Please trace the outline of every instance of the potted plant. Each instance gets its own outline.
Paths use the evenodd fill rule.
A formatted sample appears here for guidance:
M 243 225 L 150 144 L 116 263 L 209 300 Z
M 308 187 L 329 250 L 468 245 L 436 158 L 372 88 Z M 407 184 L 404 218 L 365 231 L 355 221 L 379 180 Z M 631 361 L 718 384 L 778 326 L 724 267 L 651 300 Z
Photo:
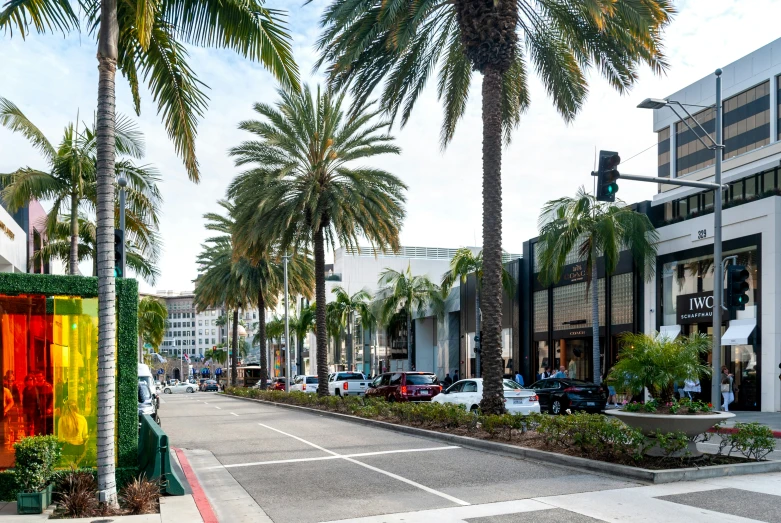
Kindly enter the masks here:
M 52 487 L 50 481 L 54 472 L 54 466 L 59 460 L 61 452 L 61 445 L 55 436 L 33 436 L 22 439 L 14 444 L 15 455 L 14 476 L 20 489 L 17 495 L 17 514 L 40 514 L 51 503 Z
M 711 340 L 705 334 L 696 334 L 675 339 L 657 333 L 653 335 L 626 333 L 619 338 L 620 346 L 617 362 L 610 372 L 608 379 L 617 388 L 629 391 L 635 394 L 641 394 L 647 389 L 652 399 L 644 403 L 631 403 L 618 410 L 606 411 L 608 415 L 615 416 L 628 425 L 639 429 L 647 436 L 652 437 L 658 433 L 684 432 L 690 439 L 705 432 L 716 424 L 734 416 L 730 413 L 713 411 L 711 404 L 690 400 L 677 400 L 674 395 L 675 383 L 681 384 L 686 380 L 699 381 L 701 377 L 710 375 L 710 368 L 701 362 L 702 355 L 707 354 L 711 347 Z M 693 441 L 686 452 L 693 456 L 701 455 Z M 647 453 L 654 455 L 659 448 L 654 446 Z

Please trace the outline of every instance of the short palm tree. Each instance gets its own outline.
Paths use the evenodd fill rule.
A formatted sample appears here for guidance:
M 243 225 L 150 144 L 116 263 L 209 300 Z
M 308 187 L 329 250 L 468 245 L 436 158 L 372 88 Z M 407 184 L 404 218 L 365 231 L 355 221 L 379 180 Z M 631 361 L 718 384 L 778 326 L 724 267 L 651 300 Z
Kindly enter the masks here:
M 438 309 L 443 308 L 437 302 L 443 299 L 439 286 L 435 284 L 425 275 L 413 275 L 409 265 L 405 271 L 398 271 L 388 268 L 381 273 L 378 282 L 381 288 L 377 293 L 377 298 L 382 301 L 381 312 L 382 323 L 387 325 L 393 316 L 403 310 L 406 316 L 407 348 L 408 368 L 412 369 L 414 362 L 412 358 L 412 328 L 413 314 L 420 314 L 429 306 Z
M 559 281 L 566 263 L 567 254 L 574 251 L 586 266 L 586 283 L 592 289 L 593 373 L 594 383 L 599 384 L 601 380 L 599 333 L 598 279 L 597 261 L 600 256 L 604 258 L 606 277 L 610 276 L 616 269 L 622 249 L 628 249 L 632 254 L 634 262 L 648 281 L 653 276 L 656 259 L 656 245 L 658 241 L 658 234 L 647 216 L 636 212 L 626 205 L 599 202 L 581 186 L 575 198 L 565 197 L 547 202 L 541 212 L 539 219 L 540 234 L 536 249 L 539 260 L 541 284 L 548 285 Z
M 347 344 L 346 349 L 348 370 L 353 370 L 354 356 L 354 350 L 353 327 L 356 315 L 360 316 L 368 314 L 371 296 L 369 292 L 365 290 L 361 290 L 351 295 L 342 286 L 337 286 L 332 291 L 335 296 L 334 303 L 342 325 L 346 325 Z
M 502 208 L 501 175 L 502 140 L 508 143 L 530 101 L 528 83 L 530 65 L 536 70 L 560 114 L 568 121 L 572 121 L 587 97 L 587 71 L 594 67 L 620 92 L 626 92 L 636 82 L 638 64 L 647 63 L 657 74 L 665 68 L 661 42 L 662 31 L 674 11 L 670 0 L 424 0 L 412 2 L 401 0 L 332 0 L 320 21 L 325 30 L 317 45 L 322 51 L 320 62 L 327 65 L 332 86 L 350 85 L 358 103 L 369 98 L 379 89 L 382 107 L 394 118 L 400 111 L 402 126 L 406 123 L 428 80 L 437 77 L 438 94 L 445 108 L 440 140 L 443 147 L 452 140 L 457 124 L 466 111 L 473 70 L 482 74 L 483 242 L 485 265 L 483 288 L 483 354 L 485 369 L 483 411 L 495 413 L 504 412 L 501 360 L 502 294 L 501 287 L 502 247 Z
M 138 312 L 138 334 L 143 343 L 151 345 L 156 353 L 162 343 L 165 333 L 168 313 L 164 302 L 152 296 L 145 296 L 139 301 Z
M 244 57 L 261 62 L 286 88 L 298 88 L 298 74 L 281 11 L 265 8 L 261 0 L 228 0 L 217 2 L 200 1 L 120 2 L 112 0 L 80 0 L 78 4 L 96 41 L 99 74 L 96 136 L 98 155 L 97 177 L 98 187 L 97 223 L 99 284 L 98 292 L 100 328 L 98 342 L 101 365 L 99 369 L 99 403 L 104 406 L 98 414 L 98 487 L 100 498 L 113 508 L 118 506 L 114 465 L 114 373 L 115 350 L 114 261 L 112 219 L 114 213 L 113 196 L 115 183 L 114 156 L 115 124 L 115 83 L 117 66 L 129 82 L 136 113 L 140 111 L 140 79 L 146 82 L 176 150 L 182 157 L 190 178 L 196 182 L 200 176 L 195 151 L 198 118 L 205 112 L 207 99 L 201 83 L 188 65 L 185 44 L 232 49 Z M 0 29 L 12 33 L 16 29 L 24 39 L 29 30 L 67 32 L 79 26 L 79 20 L 71 2 L 60 0 L 7 1 L 0 12 Z
M 341 312 L 335 302 L 329 302 L 326 306 L 326 331 L 327 335 L 326 342 L 326 348 L 328 345 L 328 339 L 331 338 L 333 345 L 333 364 L 337 366 L 342 364 L 342 343 L 341 336 L 344 329 Z
M 209 349 L 205 351 L 204 356 L 205 360 L 211 360 L 215 362 L 223 365 L 227 358 L 227 351 L 223 350 L 220 348 L 216 348 L 214 349 Z
M 315 265 L 317 362 L 319 381 L 318 394 L 328 395 L 327 382 L 325 267 L 325 245 L 358 248 L 359 238 L 364 237 L 379 251 L 399 249 L 398 233 L 404 216 L 405 186 L 397 177 L 381 169 L 355 165 L 356 161 L 369 159 L 382 154 L 398 154 L 399 150 L 387 132 L 387 122 L 376 120 L 378 111 L 370 106 L 352 104 L 353 117 L 345 116 L 345 95 L 312 90 L 306 85 L 301 93 L 279 91 L 281 100 L 276 106 L 260 103 L 254 105 L 255 111 L 265 120 L 241 122 L 240 128 L 256 135 L 256 140 L 243 143 L 230 151 L 238 166 L 250 166 L 229 187 L 229 197 L 235 198 L 239 209 L 237 243 L 243 250 L 252 251 L 255 247 L 277 242 L 280 250 L 307 251 L 313 246 Z
M 480 341 L 481 323 L 480 301 L 483 273 L 483 263 L 482 250 L 475 255 L 471 249 L 465 247 L 459 249 L 451 260 L 449 269 L 443 276 L 441 284 L 443 297 L 445 299 L 457 281 L 465 285 L 469 274 L 475 274 L 476 278 L 475 307 L 475 326 L 476 340 L 475 344 L 476 366 L 475 372 L 477 376 L 482 376 L 480 356 L 482 351 Z M 506 293 L 513 295 L 516 283 L 510 273 L 502 266 L 502 287 Z
M 295 334 L 298 350 L 299 372 L 306 375 L 307 371 L 304 367 L 303 356 L 304 340 L 309 332 L 314 330 L 315 326 L 315 321 L 316 311 L 314 306 L 311 304 L 303 307 L 290 321 L 290 326 Z

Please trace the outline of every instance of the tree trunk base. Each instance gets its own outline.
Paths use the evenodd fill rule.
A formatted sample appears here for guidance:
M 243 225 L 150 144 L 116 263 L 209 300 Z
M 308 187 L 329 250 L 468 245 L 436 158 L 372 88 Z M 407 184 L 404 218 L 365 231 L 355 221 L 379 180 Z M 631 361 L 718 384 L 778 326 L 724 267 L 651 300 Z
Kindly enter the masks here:
M 480 408 L 483 414 L 502 414 L 506 413 L 503 398 L 484 398 L 480 401 Z

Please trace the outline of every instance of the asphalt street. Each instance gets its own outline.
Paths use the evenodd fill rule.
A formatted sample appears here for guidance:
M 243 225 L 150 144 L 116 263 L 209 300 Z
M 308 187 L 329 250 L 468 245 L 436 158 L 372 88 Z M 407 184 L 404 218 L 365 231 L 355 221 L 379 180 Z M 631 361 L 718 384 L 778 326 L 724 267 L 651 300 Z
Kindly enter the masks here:
M 705 493 L 738 485 L 755 490 L 756 506 L 778 506 L 771 516 L 781 518 L 781 474 L 758 481 L 739 478 L 655 486 L 647 486 L 617 478 L 454 446 L 433 440 L 360 425 L 323 416 L 206 393 L 166 395 L 160 411 L 162 425 L 174 447 L 184 449 L 220 521 L 247 521 L 302 522 L 356 520 L 370 522 L 457 521 L 511 522 L 580 521 L 623 521 L 622 514 L 633 521 L 780 521 L 761 517 L 741 518 L 732 510 L 707 511 L 701 507 L 719 494 Z M 637 500 L 637 508 L 628 508 Z

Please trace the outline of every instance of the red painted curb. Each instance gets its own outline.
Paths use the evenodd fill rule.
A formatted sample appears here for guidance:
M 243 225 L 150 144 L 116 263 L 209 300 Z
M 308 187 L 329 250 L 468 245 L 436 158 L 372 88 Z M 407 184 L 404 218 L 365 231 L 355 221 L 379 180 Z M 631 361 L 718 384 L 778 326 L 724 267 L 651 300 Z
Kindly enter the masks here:
M 737 433 L 737 429 L 733 427 L 724 427 L 718 430 L 710 429 L 709 428 L 708 432 L 715 433 L 728 434 L 732 434 Z M 781 431 L 774 430 L 772 433 L 774 438 L 781 439 Z
M 181 449 L 173 447 L 173 449 L 176 453 L 181 467 L 191 488 L 193 497 L 204 523 L 219 523 L 219 522 L 191 466 L 184 453 Z

